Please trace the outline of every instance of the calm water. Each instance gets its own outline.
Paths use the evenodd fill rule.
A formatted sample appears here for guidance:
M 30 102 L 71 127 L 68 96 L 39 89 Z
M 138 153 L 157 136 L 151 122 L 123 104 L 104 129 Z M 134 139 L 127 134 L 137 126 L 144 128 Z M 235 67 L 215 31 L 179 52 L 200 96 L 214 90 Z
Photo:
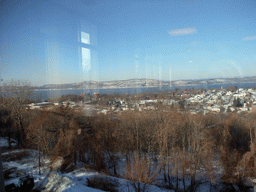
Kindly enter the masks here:
M 178 86 L 180 87 L 175 86 L 171 86 L 171 87 L 167 86 L 163 87 L 145 88 L 130 88 L 110 89 L 86 89 L 66 90 L 52 90 L 34 91 L 32 97 L 33 99 L 37 98 L 42 100 L 43 101 L 47 100 L 49 98 L 54 98 L 58 97 L 62 95 L 71 94 L 79 95 L 84 93 L 88 93 L 92 95 L 93 95 L 94 92 L 98 92 L 100 95 L 103 94 L 127 94 L 127 95 L 139 93 L 154 92 L 162 92 L 171 91 L 177 88 L 182 89 L 193 89 L 191 88 L 198 89 L 202 89 L 200 88 L 209 89 L 217 89 L 222 87 L 225 88 L 231 85 L 232 86 L 236 86 L 240 88 L 247 88 L 256 87 L 256 83 L 239 83 L 234 84 L 224 84 L 208 85 L 188 86 Z

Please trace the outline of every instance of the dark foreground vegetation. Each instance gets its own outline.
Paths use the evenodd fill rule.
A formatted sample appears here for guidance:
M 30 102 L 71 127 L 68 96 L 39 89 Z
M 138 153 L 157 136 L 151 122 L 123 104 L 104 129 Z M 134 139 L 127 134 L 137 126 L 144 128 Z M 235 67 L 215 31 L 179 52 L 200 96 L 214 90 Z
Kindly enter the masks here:
M 70 107 L 58 106 L 51 110 L 25 110 L 23 103 L 26 96 L 22 99 L 13 96 L 1 100 L 1 137 L 8 137 L 11 149 L 11 138 L 18 140 L 19 148 L 33 148 L 52 158 L 52 163 L 59 155 L 65 159 L 60 171 L 65 172 L 72 170 L 71 164 L 75 165 L 79 161 L 84 162 L 86 167 L 111 175 L 124 178 L 130 181 L 129 186 L 136 191 L 145 191 L 148 184 L 155 184 L 159 186 L 177 191 L 195 191 L 200 184 L 208 181 L 213 189 L 217 182 L 224 185 L 223 191 L 246 191 L 250 189 L 244 182 L 246 178 L 256 177 L 255 161 L 256 149 L 255 131 L 256 119 L 256 113 L 244 114 L 217 114 L 209 113 L 205 115 L 199 114 L 192 114 L 183 109 L 170 107 L 158 106 L 158 110 L 150 111 L 128 111 L 120 113 L 87 117 L 74 111 Z M 88 185 L 93 186 L 100 182 L 104 189 L 108 189 L 103 178 L 93 178 L 88 181 Z M 106 181 L 112 184 L 115 192 L 117 181 Z M 217 174 L 219 169 L 223 170 L 221 174 Z M 40 154 L 37 158 L 40 164 Z

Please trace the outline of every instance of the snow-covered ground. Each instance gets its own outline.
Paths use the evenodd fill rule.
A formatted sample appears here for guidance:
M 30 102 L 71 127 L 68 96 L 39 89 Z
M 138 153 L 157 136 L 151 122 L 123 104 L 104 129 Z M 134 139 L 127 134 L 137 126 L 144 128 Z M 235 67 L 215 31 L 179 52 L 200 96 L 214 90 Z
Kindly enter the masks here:
M 3 171 L 9 170 L 13 171 L 12 172 L 9 179 L 5 180 L 5 185 L 13 183 L 17 185 L 19 178 L 25 175 L 33 175 L 36 187 L 40 187 L 44 192 L 52 191 L 61 192 L 98 192 L 103 190 L 96 189 L 87 186 L 87 178 L 91 178 L 95 176 L 102 177 L 108 177 L 117 180 L 119 184 L 118 191 L 123 192 L 132 192 L 131 187 L 128 180 L 108 176 L 98 172 L 86 169 L 83 163 L 78 163 L 75 170 L 68 173 L 62 173 L 59 171 L 52 171 L 50 168 L 50 161 L 46 156 L 41 155 L 41 175 L 39 175 L 38 158 L 38 151 L 30 149 L 17 149 L 2 153 L 3 165 Z M 201 170 L 202 176 L 202 182 L 198 188 L 197 191 L 205 192 L 210 191 L 215 192 L 219 191 L 224 186 L 218 186 L 218 183 L 210 189 L 210 183 L 205 179 L 203 174 L 204 170 Z M 175 191 L 173 190 L 169 190 L 157 187 L 157 186 L 152 185 L 147 187 L 147 191 L 151 192 L 166 191 Z M 8 146 L 8 141 L 4 138 L 0 138 L 0 147 Z M 217 176 L 219 171 L 218 169 L 219 166 L 215 165 L 214 166 Z M 221 179 L 216 178 L 217 183 Z M 182 185 L 182 181 L 179 181 L 181 187 Z M 185 182 L 189 184 L 189 180 Z
M 13 183 L 17 185 L 20 177 L 27 175 L 33 175 L 36 187 L 41 186 L 42 191 L 71 192 L 98 192 L 103 190 L 96 189 L 86 186 L 87 182 L 87 178 L 90 178 L 95 176 L 106 177 L 110 177 L 103 174 L 99 174 L 98 172 L 86 169 L 82 163 L 77 164 L 77 169 L 69 173 L 62 173 L 59 171 L 50 171 L 50 160 L 46 157 L 41 156 L 41 175 L 39 175 L 38 156 L 38 151 L 30 149 L 17 149 L 2 153 L 3 165 L 3 171 L 12 170 L 12 174 L 10 174 L 10 179 L 5 180 L 5 185 Z M 127 185 L 128 181 L 124 179 L 111 177 L 117 179 L 120 185 L 118 188 L 118 191 L 126 192 L 130 189 L 131 192 L 131 187 L 128 189 Z M 8 146 L 8 141 L 4 138 L 0 138 L 0 147 Z M 148 191 L 156 192 L 157 191 L 166 191 L 154 186 L 149 186 Z
M 0 146 L 3 147 L 8 147 L 9 146 L 8 142 L 9 141 L 5 138 L 0 137 Z M 11 141 L 10 144 L 12 146 L 16 146 L 17 145 L 17 141 L 16 141 L 13 139 L 9 140 Z

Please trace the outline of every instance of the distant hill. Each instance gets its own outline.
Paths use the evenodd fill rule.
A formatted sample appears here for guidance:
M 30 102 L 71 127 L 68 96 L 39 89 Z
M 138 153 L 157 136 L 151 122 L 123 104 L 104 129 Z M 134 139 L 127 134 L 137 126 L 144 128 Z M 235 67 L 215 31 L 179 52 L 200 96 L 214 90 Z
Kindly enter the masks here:
M 219 84 L 226 84 L 247 83 L 256 83 L 256 76 L 252 76 L 254 77 L 232 78 L 222 78 L 208 79 L 204 79 L 198 80 L 200 79 L 185 80 L 167 81 L 152 79 L 134 79 L 124 80 L 102 81 L 86 81 L 77 83 L 65 84 L 49 84 L 41 86 L 35 87 L 35 89 L 105 89 L 126 88 L 133 88 L 154 87 L 173 86 L 190 86 L 203 85 L 212 84 L 210 85 Z

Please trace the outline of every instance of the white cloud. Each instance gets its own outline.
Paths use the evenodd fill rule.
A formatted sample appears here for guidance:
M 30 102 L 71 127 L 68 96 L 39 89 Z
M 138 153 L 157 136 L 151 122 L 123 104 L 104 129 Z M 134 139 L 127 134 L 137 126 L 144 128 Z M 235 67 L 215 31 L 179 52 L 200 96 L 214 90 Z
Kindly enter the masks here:
M 167 31 L 171 34 L 169 35 L 175 36 L 180 35 L 184 35 L 196 33 L 197 31 L 195 27 L 191 28 L 189 28 L 175 29 Z
M 243 40 L 256 40 L 256 36 L 249 36 L 242 39 Z
M 194 61 L 189 61 L 189 63 L 192 63 Z

